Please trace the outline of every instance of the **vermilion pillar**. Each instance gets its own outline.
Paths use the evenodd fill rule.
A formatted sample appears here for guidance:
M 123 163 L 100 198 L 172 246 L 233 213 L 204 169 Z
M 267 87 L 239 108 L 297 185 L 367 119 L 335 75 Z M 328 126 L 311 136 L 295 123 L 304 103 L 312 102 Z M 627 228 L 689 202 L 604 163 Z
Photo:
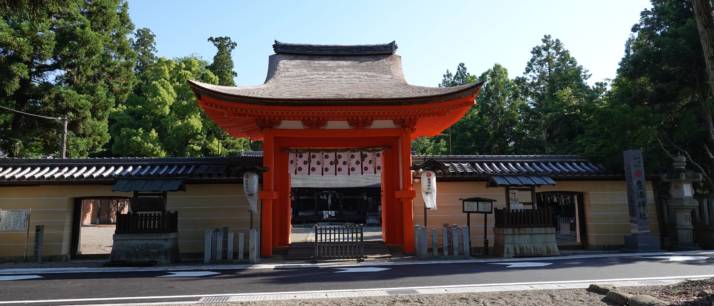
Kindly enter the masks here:
M 402 247 L 404 253 L 410 254 L 414 253 L 414 240 L 413 217 L 413 200 L 416 195 L 413 188 L 411 170 L 411 131 L 408 129 L 404 129 L 399 142 L 400 150 L 400 165 L 399 167 L 401 179 L 401 189 L 397 194 L 397 198 L 400 199 L 402 207 L 403 242 Z
M 261 221 L 260 248 L 261 256 L 266 257 L 272 256 L 273 246 L 273 206 L 274 202 L 277 198 L 277 194 L 274 190 L 274 176 L 276 172 L 274 160 L 274 139 L 271 131 L 266 131 L 264 135 L 263 144 L 264 149 L 263 166 L 267 169 L 263 174 L 263 187 L 260 196 L 262 205 L 261 210 Z

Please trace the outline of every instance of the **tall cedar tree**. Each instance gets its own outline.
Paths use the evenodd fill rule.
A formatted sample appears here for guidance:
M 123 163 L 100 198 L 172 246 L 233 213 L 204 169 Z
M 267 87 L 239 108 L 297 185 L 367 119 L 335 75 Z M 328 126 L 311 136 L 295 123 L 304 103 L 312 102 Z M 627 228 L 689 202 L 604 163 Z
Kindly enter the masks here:
M 221 156 L 234 154 L 247 149 L 247 139 L 235 139 L 227 135 L 210 120 L 197 105 L 195 96 L 189 87 L 187 81 L 193 79 L 215 84 L 219 82 L 219 78 L 209 69 L 208 63 L 195 57 L 173 59 L 157 58 L 154 35 L 149 29 L 138 29 L 133 42 L 133 47 L 137 57 L 136 73 L 140 81 L 127 101 L 113 112 L 111 129 L 112 137 L 111 153 L 120 156 Z
M 630 142 L 640 145 L 645 151 L 651 172 L 659 172 L 666 171 L 670 164 L 666 155 L 682 153 L 688 156 L 695 166 L 707 176 L 709 189 L 713 191 L 711 178 L 714 163 L 707 152 L 709 148 L 714 148 L 714 144 L 708 134 L 707 126 L 711 119 L 709 92 L 707 82 L 706 65 L 691 1 L 676 1 L 652 0 L 652 8 L 642 11 L 640 20 L 632 29 L 633 35 L 627 42 L 625 55 L 622 59 L 608 99 L 608 109 L 633 110 L 630 114 L 619 120 L 608 120 L 605 124 L 609 123 L 615 126 L 623 126 L 614 141 L 626 143 Z M 638 123 L 633 125 L 627 121 Z
M 135 60 L 128 37 L 133 28 L 128 13 L 127 3 L 122 0 L 107 0 L 85 1 L 74 0 L 65 2 L 60 6 L 32 6 L 28 8 L 3 13 L 0 23 L 0 105 L 23 111 L 57 117 L 66 115 L 69 119 L 68 156 L 81 157 L 100 152 L 109 139 L 107 119 L 110 111 L 118 101 L 124 101 L 130 93 L 134 80 L 132 71 Z M 0 149 L 11 156 L 38 156 L 57 155 L 60 147 L 62 126 L 55 122 L 0 111 Z
M 213 63 L 208 67 L 219 79 L 219 85 L 230 86 L 235 86 L 234 78 L 238 75 L 234 70 L 234 64 L 231 55 L 232 51 L 237 47 L 237 43 L 232 41 L 231 37 L 224 36 L 219 37 L 210 37 L 208 40 L 218 49 L 216 54 L 213 59 Z
M 555 39 L 546 34 L 541 40 L 541 44 L 533 48 L 523 76 L 515 80 L 521 87 L 529 105 L 524 114 L 524 121 L 526 137 L 521 145 L 532 153 L 564 154 L 577 153 L 579 149 L 576 144 L 578 136 L 583 132 L 587 114 L 584 110 L 590 104 L 594 102 L 598 95 L 587 85 L 586 81 L 589 77 L 588 71 L 581 67 L 559 39 Z
M 453 153 L 458 154 L 514 154 L 526 149 L 518 145 L 523 137 L 520 114 L 528 108 L 521 94 L 521 91 L 513 80 L 509 79 L 508 72 L 502 65 L 495 64 L 492 68 L 482 73 L 477 80 L 486 81 L 475 106 L 458 122 L 452 128 Z

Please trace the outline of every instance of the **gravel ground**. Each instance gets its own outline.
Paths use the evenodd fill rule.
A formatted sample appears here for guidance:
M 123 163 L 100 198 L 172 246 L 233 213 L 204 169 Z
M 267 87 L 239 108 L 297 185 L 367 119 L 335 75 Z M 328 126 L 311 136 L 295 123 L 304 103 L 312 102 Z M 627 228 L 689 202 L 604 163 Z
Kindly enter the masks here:
M 115 225 L 84 225 L 81 227 L 80 240 L 80 245 L 79 254 L 107 254 L 111 253 L 113 242 L 113 235 L 115 231 Z
M 327 299 L 275 301 L 237 303 L 224 305 L 258 305 L 263 306 L 272 305 L 276 306 L 293 305 L 318 305 L 322 306 L 341 305 L 454 305 L 496 305 L 539 306 L 546 305 L 550 306 L 559 305 L 609 305 L 601 301 L 604 296 L 588 292 L 584 289 L 575 289 L 571 290 L 552 290 L 485 293 L 459 294 L 429 295 L 403 295 L 383 297 L 368 297 L 357 299 Z
M 638 287 L 618 288 L 619 291 L 632 294 L 644 294 L 653 296 L 672 305 L 683 306 L 695 306 L 714 305 L 714 279 L 705 280 L 687 281 L 669 286 L 643 287 Z

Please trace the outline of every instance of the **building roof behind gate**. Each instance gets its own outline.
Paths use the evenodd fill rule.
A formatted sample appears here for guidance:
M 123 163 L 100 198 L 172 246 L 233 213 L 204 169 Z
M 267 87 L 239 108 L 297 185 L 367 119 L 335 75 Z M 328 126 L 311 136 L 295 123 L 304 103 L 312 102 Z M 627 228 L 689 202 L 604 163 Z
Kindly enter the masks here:
M 576 155 L 445 155 L 425 156 L 413 156 L 413 166 L 414 170 L 425 169 L 434 170 L 439 180 L 487 180 L 495 176 L 545 176 L 558 179 L 621 179 L 625 177 L 620 173 L 610 171 L 602 166 L 594 163 L 587 159 Z
M 178 178 L 182 179 L 189 183 L 225 182 L 238 182 L 242 180 L 243 173 L 247 171 L 261 171 L 262 156 L 239 156 L 237 157 L 171 158 L 96 158 L 74 159 L 16 159 L 12 158 L 0 159 L 0 185 L 63 183 L 69 184 L 86 183 L 111 183 L 118 179 L 155 179 Z

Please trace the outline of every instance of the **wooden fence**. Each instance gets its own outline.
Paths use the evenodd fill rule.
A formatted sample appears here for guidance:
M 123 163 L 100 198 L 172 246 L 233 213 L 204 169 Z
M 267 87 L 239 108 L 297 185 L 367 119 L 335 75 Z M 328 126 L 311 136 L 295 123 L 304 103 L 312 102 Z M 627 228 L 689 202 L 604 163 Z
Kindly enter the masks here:
M 314 259 L 338 259 L 353 258 L 359 260 L 364 259 L 364 231 L 362 225 L 352 224 L 333 225 L 317 224 L 314 227 L 315 238 L 314 247 Z
M 177 232 L 177 212 L 148 212 L 120 214 L 118 211 L 117 216 L 116 229 L 115 234 L 133 234 L 156 233 L 172 233 Z
M 553 222 L 551 209 L 547 208 L 541 208 L 537 209 L 525 209 L 519 210 L 495 209 L 495 228 L 515 228 L 538 227 L 553 227 Z

